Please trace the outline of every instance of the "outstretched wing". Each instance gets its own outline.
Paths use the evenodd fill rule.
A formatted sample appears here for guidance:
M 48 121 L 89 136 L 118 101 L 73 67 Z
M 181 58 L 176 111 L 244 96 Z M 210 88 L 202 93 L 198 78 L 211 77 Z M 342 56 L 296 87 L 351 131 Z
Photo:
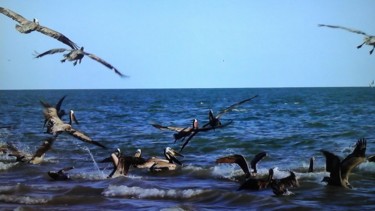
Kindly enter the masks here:
M 73 49 L 78 49 L 79 47 L 72 41 L 64 35 L 47 27 L 41 26 L 39 25 L 36 30 L 46 35 L 56 39 L 61 42 L 67 45 Z
M 42 143 L 42 144 L 37 150 L 34 154 L 32 158 L 33 159 L 37 157 L 41 157 L 46 152 L 51 149 L 51 147 L 55 140 L 55 137 L 51 137 L 47 139 Z
M 129 77 L 123 74 L 118 70 L 110 64 L 104 60 L 93 54 L 85 52 L 83 52 L 84 54 L 88 56 L 92 59 L 97 60 L 95 61 L 99 62 L 108 68 L 112 70 L 121 77 Z
M 244 172 L 246 176 L 246 177 L 250 176 L 250 172 L 248 167 L 246 159 L 241 155 L 237 154 L 233 155 L 232 155 L 224 157 L 218 158 L 216 161 L 216 163 L 235 163 L 239 165 Z
M 164 126 L 157 124 L 151 124 L 152 126 L 158 129 L 163 130 L 169 130 L 179 132 L 180 132 L 184 130 L 188 128 L 185 128 L 180 127 L 168 126 Z
M 47 51 L 40 54 L 36 52 L 35 53 L 35 58 L 39 58 L 44 56 L 50 54 L 60 53 L 65 51 L 69 51 L 69 49 L 59 48 L 55 48 L 57 49 L 52 49 Z
M 353 168 L 354 168 L 366 160 L 365 154 L 366 150 L 366 146 L 367 142 L 366 139 L 362 138 L 357 141 L 356 146 L 352 153 L 347 156 L 341 163 L 341 175 L 343 179 L 348 180 L 349 174 Z
M 333 183 L 337 184 L 341 184 L 342 183 L 341 174 L 341 169 L 340 158 L 334 154 L 325 150 L 321 150 L 326 159 L 326 171 L 329 172 L 330 172 L 330 178 L 332 182 Z
M 259 95 L 256 95 L 252 97 L 239 102 L 232 105 L 228 107 L 216 115 L 216 117 L 217 119 L 221 117 L 221 116 L 227 112 L 232 110 L 236 107 L 246 102 L 250 101 Z
M 263 159 L 263 158 L 267 156 L 267 153 L 265 152 L 261 152 L 257 154 L 256 154 L 254 158 L 252 159 L 251 164 L 251 168 L 254 169 L 254 172 L 257 172 L 256 166 L 259 161 Z
M 16 21 L 20 23 L 21 24 L 28 22 L 28 20 L 22 16 L 15 12 L 14 12 L 11 10 L 1 7 L 0 8 L 0 13 L 2 13 L 10 18 L 11 18 Z
M 321 27 L 325 27 L 336 28 L 345 30 L 351 32 L 367 36 L 370 36 L 366 34 L 366 33 L 359 30 L 349 28 L 335 25 L 330 25 L 320 24 L 317 26 Z
M 87 143 L 93 144 L 101 147 L 105 149 L 107 148 L 107 147 L 98 142 L 93 140 L 89 137 L 83 133 L 72 128 L 69 130 L 65 132 L 67 132 L 74 137 L 78 139 Z

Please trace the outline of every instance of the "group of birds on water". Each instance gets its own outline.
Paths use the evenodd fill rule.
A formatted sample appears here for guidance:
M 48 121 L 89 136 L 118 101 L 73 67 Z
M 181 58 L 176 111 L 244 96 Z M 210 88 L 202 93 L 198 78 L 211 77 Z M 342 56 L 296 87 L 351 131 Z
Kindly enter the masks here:
M 108 178 L 112 178 L 127 175 L 130 167 L 137 168 L 144 168 L 154 172 L 165 171 L 172 171 L 183 164 L 176 157 L 184 157 L 181 153 L 194 136 L 201 132 L 206 132 L 212 130 L 220 129 L 230 125 L 232 121 L 222 123 L 220 119 L 222 115 L 245 103 L 250 101 L 257 97 L 256 95 L 232 105 L 215 115 L 212 110 L 209 110 L 207 123 L 200 127 L 197 119 L 193 119 L 192 125 L 185 127 L 165 126 L 158 124 L 152 124 L 156 129 L 174 131 L 173 138 L 177 141 L 184 142 L 179 152 L 169 147 L 164 148 L 164 158 L 152 157 L 147 159 L 143 158 L 141 149 L 138 149 L 133 156 L 123 154 L 121 150 L 117 149 L 100 162 L 112 162 L 113 166 L 113 171 L 109 174 Z M 46 102 L 40 101 L 43 107 L 44 121 L 44 127 L 46 127 L 46 133 L 53 135 L 43 141 L 41 145 L 33 155 L 19 150 L 13 143 L 8 143 L 0 147 L 0 152 L 16 157 L 16 162 L 21 162 L 35 164 L 39 164 L 42 162 L 46 152 L 51 149 L 54 142 L 61 133 L 66 133 L 80 140 L 97 146 L 106 149 L 107 147 L 100 143 L 94 140 L 84 133 L 72 127 L 72 123 L 79 124 L 72 109 L 69 113 L 69 123 L 64 122 L 62 118 L 66 113 L 61 107 L 62 103 L 66 96 L 63 96 L 54 107 Z M 62 48 L 57 48 L 46 51 L 40 54 L 36 53 L 35 57 L 40 58 L 46 55 L 67 52 L 64 57 L 60 62 L 72 61 L 74 65 L 79 64 L 85 55 L 114 71 L 118 75 L 122 77 L 127 77 L 109 63 L 95 55 L 84 51 L 84 47 L 80 47 L 63 34 L 44 26 L 40 25 L 38 20 L 34 18 L 32 21 L 26 19 L 12 10 L 0 7 L 0 12 L 18 22 L 15 28 L 20 32 L 27 34 L 34 31 L 38 31 L 59 41 L 70 47 L 70 49 Z M 299 183 L 294 172 L 290 170 L 290 175 L 284 178 L 278 179 L 274 179 L 274 169 L 270 168 L 266 178 L 262 178 L 257 175 L 257 165 L 260 160 L 267 156 L 267 152 L 259 152 L 252 160 L 249 167 L 247 162 L 244 156 L 237 154 L 221 157 L 216 160 L 216 164 L 225 163 L 237 163 L 244 172 L 244 179 L 238 190 L 246 189 L 259 190 L 271 187 L 275 195 L 284 195 L 289 193 L 289 188 L 299 187 Z M 349 176 L 353 168 L 365 161 L 375 162 L 375 156 L 366 158 L 365 152 L 367 143 L 365 139 L 359 139 L 356 144 L 355 149 L 345 159 L 341 160 L 337 155 L 325 150 L 321 150 L 326 159 L 326 171 L 330 173 L 329 177 L 324 177 L 323 181 L 330 185 L 339 186 L 347 188 L 351 188 L 349 181 Z M 340 26 L 319 24 L 318 26 L 342 29 L 365 36 L 364 42 L 356 48 L 361 48 L 364 44 L 373 46 L 369 53 L 372 54 L 375 47 L 375 37 L 367 34 L 361 31 Z M 67 167 L 57 171 L 49 171 L 47 175 L 56 180 L 65 180 L 70 178 L 68 171 L 75 167 Z M 313 172 L 313 167 L 314 159 L 311 157 L 310 162 L 309 172 Z

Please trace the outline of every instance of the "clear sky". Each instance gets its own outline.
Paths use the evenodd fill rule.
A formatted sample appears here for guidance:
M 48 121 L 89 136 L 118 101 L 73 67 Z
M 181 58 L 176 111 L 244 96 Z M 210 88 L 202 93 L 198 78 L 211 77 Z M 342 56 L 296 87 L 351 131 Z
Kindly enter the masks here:
M 375 77 L 375 53 L 369 56 L 370 46 L 363 46 L 360 50 L 355 47 L 363 42 L 363 36 L 338 29 L 318 27 L 320 23 L 350 27 L 375 35 L 375 0 L 317 0 L 305 1 L 265 0 L 259 1 L 243 0 L 191 0 L 187 1 L 171 0 L 143 0 L 129 1 L 109 0 L 103 1 L 89 0 L 39 1 L 1 0 L 0 6 L 10 9 L 29 19 L 37 18 L 40 24 L 61 32 L 87 51 L 102 58 L 130 77 L 121 78 L 101 64 L 87 57 L 83 59 L 81 64 L 75 66 L 70 62 L 60 63 L 63 54 L 49 55 L 39 59 L 32 58 L 34 51 L 41 52 L 54 48 L 64 48 L 68 46 L 38 32 L 23 35 L 14 29 L 16 22 L 4 15 L 0 14 L 0 89 L 100 89 L 112 88 L 116 89 L 129 88 L 218 88 L 255 87 L 304 87 L 367 86 Z

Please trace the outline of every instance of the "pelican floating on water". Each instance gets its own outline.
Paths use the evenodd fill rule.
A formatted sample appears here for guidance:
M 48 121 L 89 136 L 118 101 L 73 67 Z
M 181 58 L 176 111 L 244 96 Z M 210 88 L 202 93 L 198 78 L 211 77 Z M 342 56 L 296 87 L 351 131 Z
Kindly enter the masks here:
M 326 27 L 342 29 L 347 31 L 363 35 L 365 36 L 364 38 L 364 42 L 356 47 L 358 48 L 358 49 L 362 47 L 364 44 L 368 45 L 373 46 L 371 50 L 369 51 L 370 55 L 373 53 L 375 46 L 375 36 L 369 35 L 364 32 L 363 32 L 359 30 L 349 28 L 335 25 L 330 25 L 320 24 L 317 26 L 322 27 Z
M 330 152 L 325 150 L 321 150 L 326 159 L 326 171 L 331 173 L 329 177 L 324 177 L 322 181 L 326 182 L 330 185 L 339 186 L 347 188 L 352 188 L 349 182 L 349 175 L 354 168 L 366 160 L 365 151 L 366 153 L 366 147 L 367 141 L 363 137 L 357 141 L 356 146 L 352 153 L 348 155 L 345 159 L 341 160 L 338 156 Z
M 43 107 L 44 107 L 43 112 L 44 116 L 47 121 L 47 132 L 55 136 L 56 137 L 60 134 L 64 132 L 65 132 L 82 141 L 99 146 L 103 148 L 107 148 L 105 146 L 98 142 L 93 140 L 89 137 L 83 133 L 75 129 L 71 126 L 71 124 L 64 123 L 58 116 L 57 111 L 55 107 L 51 106 L 47 103 L 40 101 Z M 74 112 L 71 111 L 69 117 L 70 115 L 70 123 L 74 117 Z
M 37 31 L 42 33 L 55 39 L 67 45 L 73 49 L 78 49 L 78 46 L 72 41 L 64 35 L 58 32 L 46 27 L 40 25 L 38 20 L 35 18 L 31 21 L 26 19 L 22 16 L 11 10 L 6 8 L 0 7 L 0 13 L 2 13 L 10 18 L 11 18 L 19 23 L 20 25 L 17 24 L 16 27 L 17 30 L 22 33 L 29 33 L 33 31 Z
M 164 153 L 165 159 L 160 158 L 156 157 L 152 157 L 146 160 L 143 164 L 137 165 L 134 166 L 137 168 L 146 168 L 153 172 L 167 171 L 171 170 L 175 170 L 177 167 L 177 165 L 182 165 L 182 163 L 176 158 L 177 156 L 184 157 L 184 156 L 176 151 L 169 147 L 164 148 Z M 135 155 L 141 157 L 141 151 L 142 150 L 138 149 Z
M 58 171 L 49 171 L 48 174 L 52 179 L 57 180 L 68 180 L 70 179 L 70 175 L 66 172 L 75 168 L 73 167 L 66 167 L 68 168 L 64 168 Z
M 272 189 L 274 194 L 278 196 L 283 195 L 287 195 L 289 192 L 288 188 L 299 187 L 299 183 L 295 174 L 293 171 L 289 171 L 290 175 L 284 178 L 278 179 L 272 179 L 272 182 L 271 180 L 270 185 Z
M 250 172 L 246 159 L 245 160 L 244 156 L 238 154 L 222 157 L 217 159 L 216 162 L 217 163 L 235 163 L 239 165 L 245 174 L 246 178 L 250 177 L 251 176 L 256 176 L 257 172 L 257 165 L 262 159 L 268 155 L 266 152 L 261 152 L 257 154 L 254 157 L 251 161 L 251 167 L 253 170 L 253 172 Z
M 121 77 L 128 77 L 120 72 L 120 71 L 106 61 L 95 55 L 84 51 L 84 47 L 79 48 L 81 49 L 68 49 L 60 48 L 52 49 L 40 54 L 36 53 L 35 58 L 40 58 L 46 55 L 50 54 L 61 53 L 67 51 L 69 52 L 67 54 L 63 54 L 64 58 L 60 62 L 65 62 L 66 60 L 70 61 L 74 61 L 73 63 L 74 67 L 77 63 L 81 63 L 81 61 L 85 55 L 98 62 L 102 64 L 108 68 L 112 70 L 118 75 Z
M 272 167 L 270 170 L 269 168 L 269 173 L 266 179 L 258 178 L 249 178 L 243 183 L 241 185 L 238 189 L 239 190 L 247 189 L 252 190 L 259 190 L 268 188 L 273 178 L 273 174 L 274 174 Z

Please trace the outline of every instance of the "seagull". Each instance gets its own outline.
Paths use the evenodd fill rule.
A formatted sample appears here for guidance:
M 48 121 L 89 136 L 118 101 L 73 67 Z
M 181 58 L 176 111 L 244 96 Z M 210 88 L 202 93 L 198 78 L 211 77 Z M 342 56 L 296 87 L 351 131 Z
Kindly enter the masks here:
M 67 45 L 71 48 L 74 49 L 78 49 L 78 46 L 72 41 L 64 35 L 58 32 L 46 27 L 40 25 L 38 20 L 35 18 L 31 21 L 26 19 L 22 16 L 11 10 L 6 8 L 0 7 L 0 13 L 1 13 L 18 22 L 20 25 L 17 24 L 15 28 L 20 32 L 23 33 L 27 34 L 33 31 L 37 31 L 42 33 L 55 39 Z
M 51 149 L 51 147 L 55 140 L 55 137 L 50 137 L 43 141 L 42 145 L 38 148 L 34 154 L 30 154 L 23 152 L 19 150 L 11 143 L 7 143 L 7 148 L 9 151 L 9 156 L 13 156 L 16 157 L 16 161 L 19 162 L 27 162 L 33 164 L 40 164 L 43 160 L 46 152 Z
M 85 55 L 98 62 L 102 64 L 108 68 L 112 70 L 118 75 L 121 77 L 128 77 L 122 73 L 106 61 L 95 55 L 84 51 L 84 47 L 79 48 L 81 49 L 70 49 L 60 48 L 52 49 L 40 54 L 36 52 L 35 58 L 40 58 L 46 55 L 50 54 L 61 53 L 66 51 L 70 52 L 66 54 L 63 54 L 64 58 L 60 62 L 65 62 L 66 60 L 70 61 L 74 61 L 73 63 L 74 67 L 77 63 L 81 63 L 81 61 Z
M 338 156 L 330 152 L 325 150 L 321 150 L 326 159 L 326 171 L 330 172 L 330 177 L 324 177 L 322 181 L 328 183 L 328 185 L 340 186 L 346 188 L 352 188 L 349 182 L 349 175 L 354 168 L 366 160 L 365 151 L 366 153 L 366 145 L 367 143 L 366 139 L 362 138 L 357 141 L 356 146 L 352 153 L 348 155 L 345 159 L 341 160 Z
M 244 172 L 247 179 L 248 178 L 251 176 L 256 176 L 257 172 L 257 163 L 261 161 L 264 157 L 268 156 L 269 155 L 265 152 L 261 152 L 257 154 L 254 157 L 251 161 L 251 167 L 253 170 L 254 171 L 250 173 L 250 171 L 246 160 L 243 155 L 236 154 L 219 158 L 216 161 L 216 163 L 235 163 L 239 165 Z
M 47 133 L 49 133 L 55 136 L 56 137 L 60 134 L 64 132 L 69 134 L 78 139 L 87 143 L 93 144 L 103 148 L 107 148 L 105 146 L 93 140 L 89 137 L 83 133 L 75 129 L 71 126 L 71 124 L 64 123 L 58 116 L 57 111 L 55 107 L 51 106 L 47 103 L 40 101 L 42 105 L 44 108 L 43 112 L 44 114 L 45 120 L 47 120 Z M 74 115 L 74 112 L 69 112 L 72 114 L 70 116 L 71 122 Z
M 375 46 L 375 36 L 369 35 L 364 32 L 363 32 L 359 30 L 349 28 L 335 25 L 330 25 L 320 24 L 317 26 L 322 27 L 326 27 L 342 29 L 347 31 L 363 35 L 365 36 L 364 38 L 364 42 L 356 47 L 358 48 L 358 49 L 362 47 L 364 44 L 368 45 L 373 46 L 371 50 L 369 51 L 370 55 L 373 53 Z

